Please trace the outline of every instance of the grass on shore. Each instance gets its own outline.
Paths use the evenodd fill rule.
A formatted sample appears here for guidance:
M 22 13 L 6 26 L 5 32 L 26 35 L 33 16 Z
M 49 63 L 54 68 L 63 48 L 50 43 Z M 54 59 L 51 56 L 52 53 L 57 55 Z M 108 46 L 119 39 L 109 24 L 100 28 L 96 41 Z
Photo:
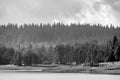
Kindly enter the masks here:
M 97 67 L 93 67 L 80 65 L 43 65 L 43 64 L 36 66 L 23 66 L 9 65 L 0 65 L 0 71 L 19 71 L 34 72 L 44 72 L 59 73 L 92 73 L 107 74 L 120 74 L 120 62 L 115 62 L 113 63 L 100 63 L 101 66 L 101 64 L 104 66 L 100 67 L 102 66 Z

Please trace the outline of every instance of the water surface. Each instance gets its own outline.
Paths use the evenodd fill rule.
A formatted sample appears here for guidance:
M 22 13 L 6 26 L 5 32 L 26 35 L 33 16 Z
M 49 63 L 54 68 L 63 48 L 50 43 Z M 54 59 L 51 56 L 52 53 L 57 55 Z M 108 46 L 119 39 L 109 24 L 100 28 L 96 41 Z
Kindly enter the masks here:
M 4 72 L 0 72 L 0 80 L 120 80 L 120 75 L 113 75 L 99 74 L 92 74 L 78 73 L 46 73 L 32 72 L 6 72 L 2 71 Z

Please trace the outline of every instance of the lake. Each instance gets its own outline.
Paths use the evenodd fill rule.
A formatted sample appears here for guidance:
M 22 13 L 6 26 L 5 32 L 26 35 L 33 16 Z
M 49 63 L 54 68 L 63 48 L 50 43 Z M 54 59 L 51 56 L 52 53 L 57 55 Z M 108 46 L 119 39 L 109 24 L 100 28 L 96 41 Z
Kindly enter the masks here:
M 93 74 L 79 73 L 46 73 L 32 72 L 17 72 L 5 71 L 7 72 L 3 71 L 0 71 L 0 80 L 120 80 L 120 75 L 113 75 L 99 74 Z

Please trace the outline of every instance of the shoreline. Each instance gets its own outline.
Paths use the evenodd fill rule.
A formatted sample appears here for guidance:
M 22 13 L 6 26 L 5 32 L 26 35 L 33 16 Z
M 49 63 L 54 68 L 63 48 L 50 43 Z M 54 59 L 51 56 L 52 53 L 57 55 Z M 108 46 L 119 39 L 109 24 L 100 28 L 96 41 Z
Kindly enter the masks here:
M 66 65 L 68 66 L 64 65 L 65 66 L 61 65 L 60 65 L 52 67 L 48 67 L 34 66 L 20 66 L 22 67 L 16 66 L 9 66 L 11 65 L 7 66 L 2 65 L 1 67 L 0 65 L 0 72 L 21 72 L 36 73 L 78 73 L 93 74 L 101 74 L 116 75 L 120 75 L 120 66 L 118 67 L 90 67 L 76 66 L 70 66 Z
M 11 72 L 9 73 L 13 72 L 14 74 L 14 72 L 21 73 L 41 73 L 45 74 L 43 73 L 52 74 L 52 73 L 59 74 L 59 73 L 62 74 L 80 74 L 78 73 L 83 74 L 89 74 L 93 75 L 91 74 L 100 75 L 98 74 L 105 75 L 120 75 L 120 71 L 119 73 L 113 72 L 112 73 L 108 72 L 45 72 L 32 70 L 0 70 L 0 74 L 2 72 L 7 73 Z

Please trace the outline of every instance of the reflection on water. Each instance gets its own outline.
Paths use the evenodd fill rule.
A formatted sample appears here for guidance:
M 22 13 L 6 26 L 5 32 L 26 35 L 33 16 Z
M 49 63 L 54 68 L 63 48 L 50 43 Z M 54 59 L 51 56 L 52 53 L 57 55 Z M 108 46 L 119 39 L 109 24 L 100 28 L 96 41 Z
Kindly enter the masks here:
M 101 74 L 91 74 L 77 73 L 43 73 L 35 72 L 37 73 L 33 72 L 35 73 L 29 72 L 31 73 L 25 72 L 0 72 L 0 80 L 120 80 L 120 75 L 107 75 L 103 74 L 105 75 Z

